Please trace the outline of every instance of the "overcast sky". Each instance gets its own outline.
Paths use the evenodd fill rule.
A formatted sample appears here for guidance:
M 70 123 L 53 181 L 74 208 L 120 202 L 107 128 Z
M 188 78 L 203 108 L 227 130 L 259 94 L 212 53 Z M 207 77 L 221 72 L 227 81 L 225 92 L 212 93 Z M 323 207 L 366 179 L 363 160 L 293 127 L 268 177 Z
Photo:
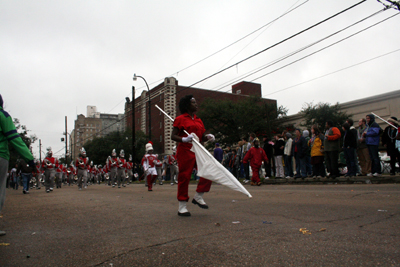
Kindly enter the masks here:
M 5 102 L 4 108 L 41 139 L 44 148 L 51 145 L 57 157 L 64 153 L 64 143 L 60 142 L 64 128 L 64 118 L 68 115 L 68 132 L 72 130 L 77 114 L 86 114 L 86 105 L 95 105 L 101 113 L 123 113 L 125 97 L 131 96 L 131 86 L 135 85 L 137 97 L 145 87 L 143 80 L 132 81 L 133 73 L 143 76 L 152 88 L 168 76 L 176 76 L 180 85 L 189 86 L 214 73 L 271 46 L 300 31 L 361 1 L 347 0 L 268 0 L 238 0 L 169 1 L 161 0 L 125 1 L 111 0 L 81 1 L 31 0 L 12 1 L 2 0 L 0 4 L 0 91 Z M 284 66 L 399 12 L 393 9 L 385 11 L 320 43 L 248 77 L 243 76 L 383 9 L 383 5 L 375 0 L 368 0 L 358 6 L 304 33 L 195 86 L 207 89 L 229 91 L 232 84 L 243 80 L 261 83 L 263 97 L 275 99 L 292 114 L 298 113 L 306 102 L 344 102 L 400 89 L 398 74 L 400 59 L 400 39 L 398 32 L 400 16 L 395 17 L 322 51 L 285 67 Z M 255 33 L 190 68 L 185 68 L 209 56 L 260 28 Z M 262 27 L 298 5 L 302 6 L 266 26 Z M 34 155 L 38 156 L 38 141 L 33 146 Z

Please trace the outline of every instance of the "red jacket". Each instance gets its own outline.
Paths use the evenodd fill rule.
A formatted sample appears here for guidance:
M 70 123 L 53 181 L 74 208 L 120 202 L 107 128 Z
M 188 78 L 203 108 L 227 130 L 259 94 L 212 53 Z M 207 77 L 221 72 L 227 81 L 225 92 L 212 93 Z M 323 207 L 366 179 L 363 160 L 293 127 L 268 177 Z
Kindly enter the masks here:
M 260 147 L 258 148 L 252 147 L 246 154 L 243 160 L 243 163 L 248 163 L 249 160 L 250 162 L 250 166 L 253 167 L 259 168 L 262 164 L 262 161 L 268 161 L 268 157 L 266 156 L 265 151 L 261 148 Z

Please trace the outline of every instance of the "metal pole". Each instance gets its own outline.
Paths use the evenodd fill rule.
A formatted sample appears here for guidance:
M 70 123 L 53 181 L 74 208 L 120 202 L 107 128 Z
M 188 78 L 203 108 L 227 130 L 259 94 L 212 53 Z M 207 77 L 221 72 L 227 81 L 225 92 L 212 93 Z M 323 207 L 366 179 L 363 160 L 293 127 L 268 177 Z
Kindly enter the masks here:
M 41 154 L 41 139 L 39 139 L 39 157 L 40 165 L 42 161 Z
M 67 158 L 68 144 L 68 140 L 67 142 L 68 137 L 67 130 L 67 116 L 65 116 L 65 163 L 67 163 L 68 162 Z
M 131 104 L 132 120 L 132 143 L 133 163 L 135 163 L 136 150 L 135 143 L 136 143 L 135 136 L 135 88 L 136 87 L 132 86 L 132 100 Z

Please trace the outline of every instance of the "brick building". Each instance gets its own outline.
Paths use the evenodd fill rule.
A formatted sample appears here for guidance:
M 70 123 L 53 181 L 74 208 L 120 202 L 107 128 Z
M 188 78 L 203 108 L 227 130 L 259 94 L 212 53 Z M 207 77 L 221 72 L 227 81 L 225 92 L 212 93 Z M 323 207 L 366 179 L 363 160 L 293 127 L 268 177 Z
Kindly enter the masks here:
M 230 93 L 183 86 L 178 85 L 178 81 L 172 77 L 166 77 L 163 82 L 150 90 L 151 108 L 151 123 L 152 141 L 155 147 L 159 149 L 158 153 L 163 154 L 170 154 L 175 143 L 170 137 L 173 129 L 173 123 L 154 106 L 157 105 L 166 112 L 173 118 L 180 115 L 178 107 L 179 100 L 184 96 L 192 94 L 201 108 L 201 103 L 205 98 L 222 99 L 229 99 L 233 101 L 238 101 L 250 95 L 256 95 L 261 97 L 262 93 L 260 84 L 248 82 L 241 82 L 232 86 L 232 92 Z M 149 91 L 143 91 L 141 95 L 135 99 L 135 131 L 142 130 L 145 134 L 149 134 L 148 128 L 149 124 L 148 112 L 149 98 Z M 132 118 L 131 114 L 132 102 L 126 101 L 125 106 L 126 128 L 132 128 Z M 268 99 L 263 100 L 276 105 L 276 100 Z
M 109 134 L 115 131 L 125 131 L 125 123 L 124 114 L 110 114 L 102 113 L 98 113 L 95 106 L 87 106 L 87 114 L 86 118 L 83 114 L 78 115 L 75 121 L 74 125 L 74 129 L 72 130 L 69 142 L 70 146 L 69 150 L 71 151 L 72 158 L 75 159 L 78 157 L 80 149 L 84 146 L 85 142 L 93 140 L 94 137 L 101 137 Z

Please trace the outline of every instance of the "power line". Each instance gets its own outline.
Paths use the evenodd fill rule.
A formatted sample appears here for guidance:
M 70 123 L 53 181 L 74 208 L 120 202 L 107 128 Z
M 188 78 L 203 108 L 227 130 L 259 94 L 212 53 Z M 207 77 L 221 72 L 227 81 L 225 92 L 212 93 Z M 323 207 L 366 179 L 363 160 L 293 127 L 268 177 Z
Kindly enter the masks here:
M 302 85 L 321 78 L 340 72 L 354 67 L 360 65 L 377 59 L 388 55 L 396 52 L 400 51 L 400 48 L 390 52 L 374 57 L 358 63 L 351 65 L 335 71 L 322 75 L 306 81 L 287 87 L 270 93 L 262 96 L 264 97 L 270 95 L 287 90 L 297 86 Z
M 359 2 L 323 20 L 309 27 L 278 42 L 254 54 L 229 66 L 219 71 L 200 80 L 189 86 L 187 87 L 189 88 L 199 83 L 215 76 L 225 71 L 242 63 L 269 50 L 276 46 L 277 46 L 301 34 L 325 22 L 357 6 L 366 1 L 367 0 L 363 0 Z
M 216 91 L 218 91 L 233 83 L 236 83 L 241 80 L 257 73 L 286 59 L 319 43 L 332 37 L 337 34 L 346 30 L 382 12 L 386 10 L 384 9 L 383 9 L 368 16 L 350 25 L 345 27 L 340 30 L 333 33 L 325 37 L 320 39 L 297 50 L 293 51 L 288 54 L 270 62 L 260 67 L 246 73 L 242 75 L 238 78 L 233 79 L 227 82 L 222 85 L 215 87 Z
M 397 13 L 393 15 L 367 27 L 359 31 L 344 38 L 329 45 L 322 48 L 303 57 L 285 65 L 272 71 L 267 73 L 252 80 L 250 81 L 254 81 L 273 73 L 279 70 L 291 65 L 308 57 L 324 50 L 352 37 L 373 27 L 383 22 L 400 14 L 400 13 Z

